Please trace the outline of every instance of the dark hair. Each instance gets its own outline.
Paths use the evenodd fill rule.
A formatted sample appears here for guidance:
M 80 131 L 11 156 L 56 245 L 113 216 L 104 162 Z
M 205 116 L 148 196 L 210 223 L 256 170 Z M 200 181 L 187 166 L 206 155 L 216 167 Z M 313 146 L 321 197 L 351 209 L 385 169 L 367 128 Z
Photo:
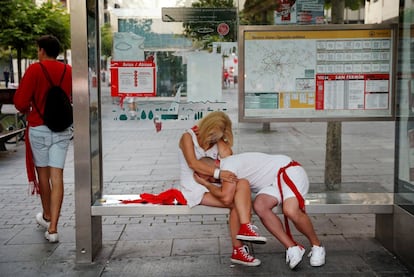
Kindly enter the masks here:
M 47 55 L 47 56 L 55 58 L 59 55 L 60 51 L 60 43 L 58 39 L 52 35 L 44 35 L 37 39 L 37 44 L 39 48 L 40 49 L 44 49 Z

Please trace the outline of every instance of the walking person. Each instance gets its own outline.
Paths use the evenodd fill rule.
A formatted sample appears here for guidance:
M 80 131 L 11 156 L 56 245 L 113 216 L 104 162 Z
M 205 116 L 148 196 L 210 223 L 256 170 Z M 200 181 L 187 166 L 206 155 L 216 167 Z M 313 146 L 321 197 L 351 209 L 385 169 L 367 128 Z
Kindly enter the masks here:
M 5 88 L 8 88 L 8 86 L 10 78 L 10 73 L 7 67 L 5 67 L 3 72 L 5 84 Z
M 39 38 L 37 41 L 38 62 L 29 66 L 24 75 L 14 96 L 14 103 L 16 108 L 21 112 L 27 114 L 28 126 L 26 130 L 26 165 L 29 183 L 32 185 L 32 194 L 40 194 L 43 211 L 36 215 L 36 219 L 37 223 L 46 229 L 45 234 L 45 238 L 50 242 L 58 242 L 58 224 L 64 193 L 63 172 L 68 149 L 72 135 L 72 131 L 70 127 L 61 132 L 52 132 L 44 123 L 43 116 L 46 98 L 47 93 L 51 86 L 47 76 L 49 76 L 54 85 L 58 83 L 71 100 L 72 88 L 72 70 L 70 66 L 58 61 L 57 57 L 60 51 L 60 43 L 56 37 L 50 35 L 46 35 Z

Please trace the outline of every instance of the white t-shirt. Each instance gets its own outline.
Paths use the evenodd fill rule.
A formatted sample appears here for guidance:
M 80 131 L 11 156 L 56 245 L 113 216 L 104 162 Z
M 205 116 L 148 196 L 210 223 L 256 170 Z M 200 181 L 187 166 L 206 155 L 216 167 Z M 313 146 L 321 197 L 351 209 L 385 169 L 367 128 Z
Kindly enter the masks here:
M 193 175 L 194 171 L 189 167 L 185 159 L 183 152 L 179 150 L 180 172 L 180 189 L 187 201 L 187 205 L 191 207 L 200 204 L 204 193 L 208 192 L 208 189 L 202 185 L 198 184 L 194 179 Z M 218 159 L 218 148 L 217 143 L 212 147 L 206 151 L 201 147 L 198 143 L 197 137 L 193 130 L 190 129 L 186 131 L 191 135 L 194 146 L 195 153 L 197 161 L 203 157 L 209 157 L 213 159 Z
M 230 156 L 229 156 L 221 160 L 220 167 L 223 170 L 228 170 L 234 172 L 239 179 L 246 179 L 249 181 L 252 192 L 257 194 L 264 193 L 277 197 L 279 204 L 281 201 L 280 193 L 277 182 L 277 176 L 279 169 L 289 164 L 293 160 L 289 157 L 284 155 L 273 155 L 256 152 L 247 152 Z M 305 171 L 300 165 L 287 168 L 286 172 L 295 185 L 302 196 L 307 193 L 309 186 L 308 178 Z M 291 190 L 285 183 L 282 177 L 282 188 L 284 199 L 295 196 Z

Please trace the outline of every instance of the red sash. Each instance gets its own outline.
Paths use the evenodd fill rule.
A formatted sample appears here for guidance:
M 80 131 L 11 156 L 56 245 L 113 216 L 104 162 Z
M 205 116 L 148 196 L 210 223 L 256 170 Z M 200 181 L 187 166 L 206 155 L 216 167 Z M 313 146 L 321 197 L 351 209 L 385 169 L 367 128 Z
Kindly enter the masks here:
M 293 192 L 295 195 L 299 203 L 299 207 L 305 214 L 305 202 L 303 196 L 298 192 L 297 188 L 286 172 L 286 169 L 293 166 L 300 166 L 300 164 L 299 163 L 295 161 L 291 161 L 288 165 L 279 169 L 277 177 L 277 181 L 279 190 L 280 191 L 282 208 L 283 208 L 283 203 L 284 199 L 282 189 L 281 177 L 282 177 L 284 181 Z M 293 238 L 290 228 L 288 220 L 288 219 L 284 214 L 285 226 L 286 232 L 291 239 L 297 244 L 297 243 Z

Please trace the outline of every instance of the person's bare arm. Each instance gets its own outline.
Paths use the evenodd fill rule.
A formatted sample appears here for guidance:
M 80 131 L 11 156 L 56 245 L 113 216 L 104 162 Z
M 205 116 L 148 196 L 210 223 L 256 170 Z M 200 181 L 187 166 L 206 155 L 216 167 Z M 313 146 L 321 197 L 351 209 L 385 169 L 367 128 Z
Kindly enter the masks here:
M 194 145 L 190 134 L 188 133 L 184 133 L 181 138 L 179 144 L 179 146 L 183 154 L 188 166 L 195 171 L 204 174 L 204 175 L 213 176 L 215 168 L 214 166 L 211 166 L 201 161 L 197 160 L 194 150 Z
M 190 133 L 184 133 L 180 139 L 179 146 L 182 152 L 189 167 L 194 171 L 209 176 L 213 176 L 216 168 L 214 165 L 210 165 L 204 162 L 197 160 L 194 150 L 194 144 L 191 137 Z M 232 171 L 222 170 L 219 176 L 223 181 L 227 181 L 232 182 L 237 181 L 237 177 Z
M 194 179 L 200 184 L 204 186 L 209 190 L 211 194 L 221 201 L 224 205 L 229 206 L 233 204 L 234 198 L 237 183 L 236 182 L 232 182 L 222 181 L 220 186 L 215 185 L 210 182 L 196 173 L 194 173 Z

